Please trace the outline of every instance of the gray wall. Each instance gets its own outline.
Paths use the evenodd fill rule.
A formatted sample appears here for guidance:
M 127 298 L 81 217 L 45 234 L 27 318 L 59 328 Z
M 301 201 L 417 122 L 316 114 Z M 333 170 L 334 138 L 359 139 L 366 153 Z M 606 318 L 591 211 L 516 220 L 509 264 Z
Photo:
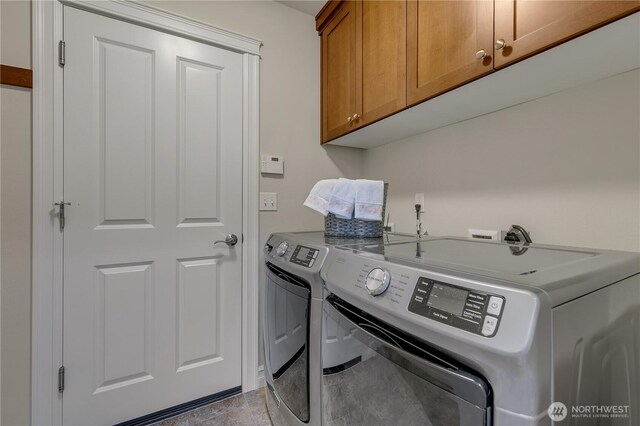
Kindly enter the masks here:
M 388 210 L 398 230 L 413 232 L 415 227 L 414 193 L 425 192 L 424 225 L 431 234 L 466 236 L 468 228 L 491 229 L 507 229 L 513 222 L 528 228 L 535 242 L 640 251 L 640 69 L 582 86 L 366 151 L 364 155 L 364 176 L 383 179 L 391 183 Z
M 30 269 L 31 237 L 31 90 L 8 86 L 0 86 L 0 194 L 0 243 L 1 249 L 0 286 L 0 342 L 1 352 L 0 374 L 1 404 L 0 424 L 5 425 L 29 424 L 30 415 L 29 397 L 30 381 L 31 273 Z M 2 1 L 0 3 L 0 63 L 23 68 L 31 68 L 31 47 L 30 34 L 31 4 L 27 1 Z

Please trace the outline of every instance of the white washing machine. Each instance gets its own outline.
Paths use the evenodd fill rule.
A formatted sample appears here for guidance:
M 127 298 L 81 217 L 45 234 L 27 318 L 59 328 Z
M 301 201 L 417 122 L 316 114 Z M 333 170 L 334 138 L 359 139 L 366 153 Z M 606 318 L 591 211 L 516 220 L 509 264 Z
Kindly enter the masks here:
M 353 335 L 362 350 L 373 354 L 332 376 L 323 376 L 323 424 L 412 425 L 544 425 L 564 419 L 567 424 L 640 425 L 640 253 L 535 245 L 521 245 L 456 238 L 428 238 L 418 242 L 361 245 L 331 248 L 321 273 L 330 294 L 323 306 L 324 311 Z M 617 411 L 617 417 L 585 416 L 585 406 L 589 410 Z

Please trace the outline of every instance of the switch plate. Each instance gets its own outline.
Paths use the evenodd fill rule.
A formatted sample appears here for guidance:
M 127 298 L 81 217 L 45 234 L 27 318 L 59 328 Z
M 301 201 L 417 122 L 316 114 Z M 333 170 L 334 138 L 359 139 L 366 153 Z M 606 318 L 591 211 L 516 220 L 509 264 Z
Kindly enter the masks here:
M 260 211 L 277 211 L 277 193 L 267 192 L 260 192 Z
M 424 193 L 416 193 L 415 196 L 415 200 L 414 204 L 420 204 L 421 208 L 421 211 L 423 211 L 425 206 L 424 207 L 425 198 Z

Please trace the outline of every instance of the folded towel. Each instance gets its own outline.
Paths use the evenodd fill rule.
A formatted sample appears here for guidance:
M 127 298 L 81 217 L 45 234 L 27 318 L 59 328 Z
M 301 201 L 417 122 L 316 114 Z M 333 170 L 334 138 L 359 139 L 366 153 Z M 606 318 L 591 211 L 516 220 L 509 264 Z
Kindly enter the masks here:
M 329 204 L 329 200 L 335 185 L 338 179 L 326 179 L 319 181 L 314 185 L 307 198 L 303 204 L 308 207 L 320 213 L 324 216 L 328 215 L 327 209 Z
M 355 180 L 355 218 L 357 219 L 373 221 L 379 221 L 383 220 L 382 215 L 384 199 L 384 181 L 363 180 Z
M 336 216 L 343 219 L 351 219 L 353 215 L 355 196 L 355 181 L 348 179 L 340 178 L 335 185 L 329 201 L 328 212 L 332 213 Z

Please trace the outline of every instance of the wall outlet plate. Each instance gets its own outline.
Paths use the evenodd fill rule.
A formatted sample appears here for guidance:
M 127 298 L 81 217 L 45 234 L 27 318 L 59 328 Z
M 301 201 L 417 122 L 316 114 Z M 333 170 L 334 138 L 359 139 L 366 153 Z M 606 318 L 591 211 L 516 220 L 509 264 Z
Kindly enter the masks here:
M 497 230 L 488 230 L 472 229 L 468 229 L 468 238 L 475 239 L 488 240 L 492 240 L 499 241 L 501 236 L 501 232 Z
M 260 192 L 260 196 L 259 209 L 261 211 L 277 211 L 277 193 L 267 192 Z

